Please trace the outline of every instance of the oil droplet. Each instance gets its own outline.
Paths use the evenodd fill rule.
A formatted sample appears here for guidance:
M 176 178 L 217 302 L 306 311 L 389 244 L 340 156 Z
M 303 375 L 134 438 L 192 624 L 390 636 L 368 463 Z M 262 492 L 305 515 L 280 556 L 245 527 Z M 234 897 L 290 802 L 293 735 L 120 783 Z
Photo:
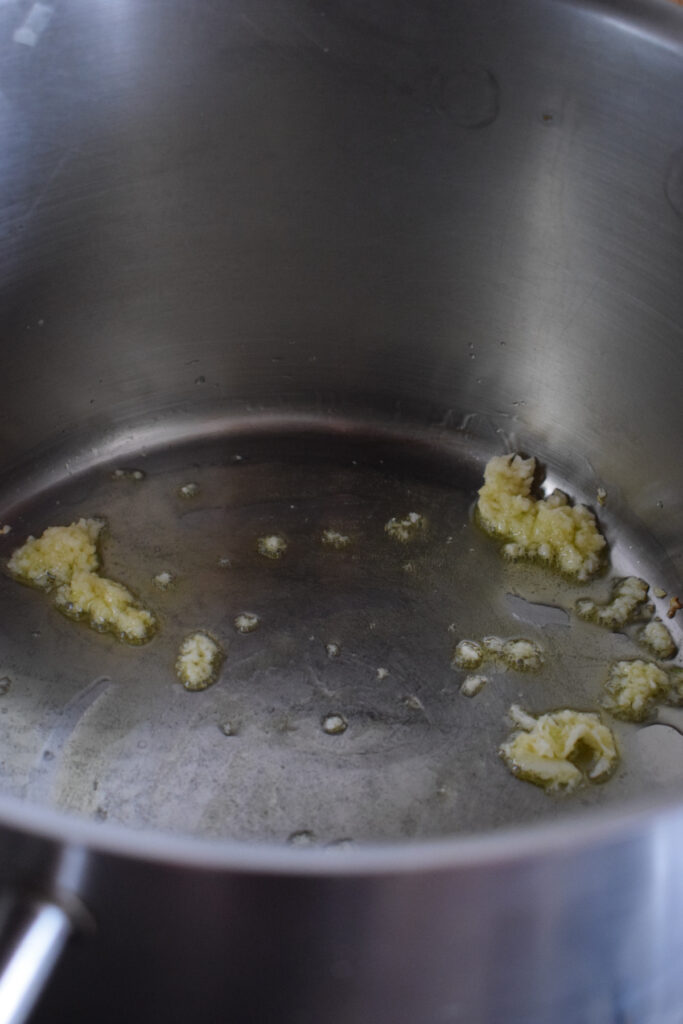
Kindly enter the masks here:
M 51 761 L 54 760 L 55 755 L 54 754 L 51 750 L 45 750 L 43 754 L 43 760 L 47 761 Z
M 381 681 L 388 677 L 389 671 L 384 667 L 379 667 L 376 671 L 376 678 Z
M 6 676 L 0 678 L 0 696 L 6 695 L 9 690 L 11 686 L 11 679 Z
M 237 732 L 236 726 L 231 721 L 225 721 L 219 726 L 220 730 L 224 735 L 228 737 L 235 736 Z
M 345 732 L 348 727 L 348 724 L 341 714 L 336 713 L 327 715 L 323 720 L 322 725 L 323 731 L 330 735 L 339 735 Z
M 112 472 L 111 479 L 116 481 L 125 480 L 132 480 L 138 482 L 145 479 L 145 474 L 142 470 L 136 469 L 130 469 L 118 468 Z
M 108 812 L 103 806 L 98 806 L 95 812 L 95 817 L 97 820 L 104 821 L 108 818 Z
M 232 568 L 232 562 L 230 558 L 226 556 L 218 557 L 217 564 L 219 568 Z
M 206 381 L 206 377 L 203 375 L 201 375 L 196 378 L 195 378 L 194 382 L 196 385 L 199 384 L 204 384 Z
M 506 593 L 505 598 L 506 604 L 515 619 L 541 627 L 552 626 L 569 626 L 569 613 L 564 609 L 558 606 L 529 601 L 518 594 Z
M 408 695 L 403 698 L 402 702 L 406 708 L 417 711 L 424 710 L 424 706 L 421 700 L 415 695 Z
M 181 486 L 178 491 L 179 496 L 187 499 L 196 497 L 199 493 L 199 487 L 197 483 L 193 482 L 190 482 Z
M 334 642 L 332 642 L 325 645 L 326 652 L 329 658 L 332 659 L 339 657 L 341 652 L 341 648 L 339 644 Z

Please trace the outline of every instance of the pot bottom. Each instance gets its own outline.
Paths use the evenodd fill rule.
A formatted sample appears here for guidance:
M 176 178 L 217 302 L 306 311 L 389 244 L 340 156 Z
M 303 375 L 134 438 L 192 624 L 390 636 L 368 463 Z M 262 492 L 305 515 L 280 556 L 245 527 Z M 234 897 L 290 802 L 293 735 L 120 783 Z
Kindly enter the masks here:
M 175 443 L 128 450 L 123 461 L 105 446 L 83 472 L 63 476 L 37 491 L 28 483 L 10 511 L 12 532 L 1 539 L 5 558 L 30 535 L 92 515 L 107 519 L 101 551 L 105 575 L 124 583 L 158 617 L 159 629 L 147 644 L 132 647 L 60 615 L 47 595 L 4 576 L 0 581 L 0 620 L 3 624 L 0 712 L 4 792 L 99 820 L 206 837 L 330 844 L 451 835 L 559 815 L 679 784 L 683 776 L 683 746 L 676 709 L 665 709 L 643 727 L 608 719 L 622 756 L 612 779 L 559 798 L 511 776 L 497 751 L 512 729 L 506 714 L 513 703 L 534 714 L 563 707 L 600 711 L 605 679 L 614 660 L 647 657 L 632 636 L 616 634 L 580 620 L 572 610 L 578 596 L 608 594 L 608 578 L 589 584 L 568 583 L 536 564 L 508 564 L 471 516 L 490 446 L 452 435 L 399 435 L 351 424 L 255 428 L 252 422 Z M 482 691 L 470 699 L 459 692 L 466 673 L 450 665 L 456 642 L 490 636 L 530 638 L 543 649 L 543 668 L 530 674 L 492 668 Z M 637 571 L 655 587 L 667 586 L 653 544 L 595 504 L 595 496 L 555 476 L 549 466 L 548 481 L 595 505 L 611 543 L 612 576 Z M 208 632 L 226 655 L 215 683 L 200 692 L 187 692 L 175 674 L 180 642 L 194 631 Z M 406 520 L 406 539 L 386 524 Z M 669 599 L 660 598 L 656 612 L 663 615 Z M 283 541 L 268 551 L 268 537 Z

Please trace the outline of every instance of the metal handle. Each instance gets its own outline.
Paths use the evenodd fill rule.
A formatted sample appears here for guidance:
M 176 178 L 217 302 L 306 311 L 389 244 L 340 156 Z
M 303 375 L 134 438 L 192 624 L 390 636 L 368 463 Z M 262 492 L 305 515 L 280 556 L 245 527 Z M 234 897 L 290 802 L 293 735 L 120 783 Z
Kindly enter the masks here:
M 7 915 L 0 938 L 0 1024 L 24 1024 L 36 1003 L 73 929 L 72 921 L 66 911 L 56 904 L 41 899 L 31 902 L 16 902 Z

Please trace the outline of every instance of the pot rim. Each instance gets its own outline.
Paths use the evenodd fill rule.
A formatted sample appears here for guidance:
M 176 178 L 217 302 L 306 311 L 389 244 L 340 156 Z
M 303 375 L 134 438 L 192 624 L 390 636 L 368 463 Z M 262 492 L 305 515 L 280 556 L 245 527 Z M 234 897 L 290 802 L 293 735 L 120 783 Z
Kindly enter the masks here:
M 612 24 L 618 29 L 630 34 L 639 36 L 667 51 L 683 56 L 683 5 L 679 6 L 679 0 L 553 0 L 564 7 L 582 8 Z
M 487 832 L 434 838 L 365 843 L 347 847 L 325 846 L 297 847 L 272 841 L 210 839 L 149 829 L 137 831 L 127 826 L 108 822 L 96 822 L 70 813 L 31 804 L 14 797 L 0 797 L 0 829 L 9 829 L 40 841 L 122 858 L 168 866 L 239 874 L 331 877 L 350 876 L 411 875 L 427 872 L 482 870 L 492 866 L 503 867 L 555 857 L 573 857 L 588 848 L 632 842 L 660 835 L 663 829 L 683 827 L 683 801 L 669 791 L 656 797 L 568 815 L 560 820 L 507 827 Z

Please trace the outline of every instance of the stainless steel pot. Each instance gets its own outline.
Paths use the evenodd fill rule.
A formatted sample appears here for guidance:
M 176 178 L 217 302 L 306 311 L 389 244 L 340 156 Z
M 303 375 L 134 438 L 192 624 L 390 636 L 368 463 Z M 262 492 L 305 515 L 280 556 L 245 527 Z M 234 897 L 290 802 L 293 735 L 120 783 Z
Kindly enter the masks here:
M 615 553 L 624 565 L 653 568 L 671 593 L 681 584 L 683 485 L 680 473 L 683 202 L 683 14 L 665 3 L 461 2 L 153 2 L 66 2 L 0 5 L 2 375 L 1 379 L 2 517 L 19 531 L 55 512 L 55 493 L 70 511 L 87 500 L 99 470 L 186 449 L 188 467 L 203 445 L 257 444 L 369 444 L 429 468 L 447 450 L 470 493 L 484 453 L 509 445 L 534 452 L 585 496 L 599 481 L 609 491 Z M 100 694 L 108 649 L 66 638 L 46 649 L 34 643 L 39 611 L 3 578 L 2 657 L 12 670 L 12 709 L 5 715 L 0 865 L 6 894 L 6 968 L 0 984 L 0 1021 L 22 1020 L 71 933 L 75 935 L 32 1021 L 233 1021 L 537 1024 L 675 1024 L 681 1017 L 683 811 L 659 775 L 652 786 L 626 785 L 614 805 L 564 804 L 559 821 L 531 823 L 541 803 L 530 796 L 522 826 L 448 837 L 446 828 L 399 826 L 363 793 L 362 827 L 392 841 L 347 848 L 299 848 L 147 828 L 149 807 L 104 823 L 51 807 L 44 757 L 52 754 L 74 692 L 79 718 Z M 489 824 L 506 817 L 502 800 Z

